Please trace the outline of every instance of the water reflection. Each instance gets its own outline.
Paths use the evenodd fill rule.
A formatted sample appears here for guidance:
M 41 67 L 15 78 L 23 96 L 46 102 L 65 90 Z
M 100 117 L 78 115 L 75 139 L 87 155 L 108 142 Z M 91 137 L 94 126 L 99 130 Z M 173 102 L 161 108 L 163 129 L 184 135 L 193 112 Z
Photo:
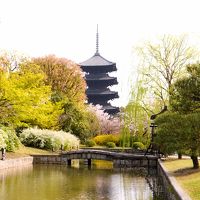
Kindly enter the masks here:
M 0 199 L 3 200 L 148 200 L 153 199 L 153 193 L 145 177 L 136 176 L 134 172 L 128 171 L 116 171 L 111 168 L 109 169 L 94 169 L 93 166 L 91 170 L 86 167 L 74 168 L 67 168 L 66 166 L 50 165 L 34 165 L 32 168 L 32 166 L 19 169 L 6 170 L 0 173 Z M 154 179 L 148 179 L 151 181 Z

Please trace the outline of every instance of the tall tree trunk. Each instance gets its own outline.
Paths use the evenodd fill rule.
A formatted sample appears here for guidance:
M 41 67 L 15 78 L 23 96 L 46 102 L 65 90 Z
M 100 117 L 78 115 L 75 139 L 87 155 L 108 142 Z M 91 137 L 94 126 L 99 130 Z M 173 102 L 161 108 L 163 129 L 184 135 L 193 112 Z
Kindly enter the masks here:
M 199 167 L 198 157 L 196 156 L 191 156 L 192 161 L 193 163 L 193 167 L 194 169 L 198 169 Z

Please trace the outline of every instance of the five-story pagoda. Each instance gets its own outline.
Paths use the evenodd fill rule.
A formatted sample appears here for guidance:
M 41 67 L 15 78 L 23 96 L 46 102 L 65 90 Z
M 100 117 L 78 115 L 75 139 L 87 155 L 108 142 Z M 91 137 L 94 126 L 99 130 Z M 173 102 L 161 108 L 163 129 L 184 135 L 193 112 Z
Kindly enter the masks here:
M 111 91 L 108 87 L 113 85 L 118 84 L 117 79 L 116 77 L 110 77 L 109 74 L 110 72 L 117 71 L 116 64 L 116 63 L 111 62 L 102 57 L 99 53 L 99 40 L 98 31 L 98 27 L 97 25 L 96 44 L 96 53 L 89 59 L 79 64 L 85 73 L 85 78 L 87 85 L 87 89 L 86 93 L 88 101 L 88 103 L 90 103 L 94 105 L 98 105 L 97 104 L 101 105 L 103 110 L 109 114 L 113 115 L 119 112 L 119 108 L 117 107 L 112 106 L 109 102 L 109 101 L 119 97 L 117 92 L 113 91 Z

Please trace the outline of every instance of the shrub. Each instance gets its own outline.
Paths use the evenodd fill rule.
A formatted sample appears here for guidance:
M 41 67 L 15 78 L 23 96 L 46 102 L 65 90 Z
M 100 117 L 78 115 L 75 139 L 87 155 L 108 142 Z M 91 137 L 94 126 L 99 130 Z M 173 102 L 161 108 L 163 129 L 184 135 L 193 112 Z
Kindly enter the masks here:
M 19 139 L 16 134 L 14 130 L 11 129 L 7 129 L 6 132 L 8 136 L 8 139 L 6 141 L 7 146 L 6 149 L 8 151 L 14 152 L 15 150 L 19 148 L 20 143 Z
M 87 140 L 85 143 L 86 146 L 88 147 L 92 147 L 96 145 L 95 141 L 93 140 Z
M 38 148 L 50 150 L 58 150 L 62 148 L 63 150 L 67 150 L 76 149 L 79 147 L 79 139 L 75 136 L 69 133 L 62 131 L 58 131 L 35 129 L 31 128 L 29 129 L 25 129 L 20 135 L 20 139 L 21 141 L 24 145 Z
M 3 148 L 7 147 L 6 146 L 6 141 L 7 137 L 6 133 L 2 130 L 0 128 L 0 149 Z
M 97 143 L 96 144 L 105 146 L 108 142 L 112 142 L 115 143 L 116 146 L 119 146 L 120 138 L 120 136 L 118 135 L 106 134 L 104 135 L 100 135 L 96 136 L 93 140 Z
M 12 152 L 16 150 L 19 146 L 20 142 L 14 130 L 15 129 L 5 127 L 1 127 L 0 132 L 0 148 L 6 148 L 7 151 Z
M 142 150 L 146 148 L 145 147 L 143 143 L 139 142 L 134 142 L 132 145 L 132 146 L 134 149 L 138 149 Z
M 107 142 L 106 147 L 111 148 L 115 148 L 116 147 L 115 143 L 111 142 Z

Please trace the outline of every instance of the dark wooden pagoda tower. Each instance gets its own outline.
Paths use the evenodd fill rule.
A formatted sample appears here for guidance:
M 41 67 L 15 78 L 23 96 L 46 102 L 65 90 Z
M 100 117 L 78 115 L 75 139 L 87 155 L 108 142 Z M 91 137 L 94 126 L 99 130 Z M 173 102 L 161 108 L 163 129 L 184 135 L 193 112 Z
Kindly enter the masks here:
M 119 112 L 119 108 L 117 107 L 112 106 L 109 102 L 109 101 L 119 97 L 117 92 L 113 91 L 111 91 L 108 87 L 113 85 L 118 84 L 117 79 L 116 77 L 110 77 L 109 74 L 110 72 L 117 71 L 116 64 L 116 63 L 111 62 L 102 57 L 99 53 L 99 42 L 98 27 L 97 25 L 96 44 L 96 53 L 92 57 L 85 61 L 81 63 L 80 64 L 80 65 L 82 69 L 85 73 L 85 78 L 87 85 L 87 89 L 86 94 L 88 99 L 88 103 L 90 103 L 94 105 L 98 105 L 97 104 L 101 105 L 103 110 L 109 114 L 113 115 Z

